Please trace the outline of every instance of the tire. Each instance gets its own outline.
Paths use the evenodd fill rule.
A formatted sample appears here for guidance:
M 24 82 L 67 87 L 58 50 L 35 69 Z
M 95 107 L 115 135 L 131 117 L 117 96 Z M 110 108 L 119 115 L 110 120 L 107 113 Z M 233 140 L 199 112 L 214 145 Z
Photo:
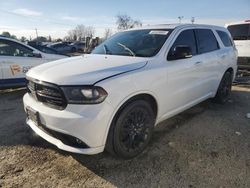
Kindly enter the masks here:
M 232 73 L 228 72 L 226 72 L 223 76 L 221 80 L 220 84 L 215 97 L 214 100 L 217 103 L 223 104 L 227 102 L 229 98 L 231 93 L 232 81 Z
M 110 153 L 121 158 L 125 159 L 129 159 L 134 157 L 140 154 L 146 147 L 151 139 L 153 132 L 155 121 L 155 115 L 149 103 L 143 100 L 138 100 L 132 102 L 128 104 L 121 110 L 119 110 L 111 125 L 107 140 L 106 146 L 106 150 Z

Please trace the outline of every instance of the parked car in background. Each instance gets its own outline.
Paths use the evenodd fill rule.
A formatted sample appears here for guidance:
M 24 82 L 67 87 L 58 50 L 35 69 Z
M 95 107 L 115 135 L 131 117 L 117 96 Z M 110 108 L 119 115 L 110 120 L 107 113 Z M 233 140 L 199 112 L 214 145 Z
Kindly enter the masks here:
M 66 53 L 72 53 L 77 51 L 77 48 L 73 45 L 63 42 L 59 42 L 57 43 L 49 44 L 48 47 L 49 47 L 57 51 L 57 52 L 65 54 Z
M 40 44 L 36 42 L 29 42 L 27 43 L 30 47 L 31 46 L 36 49 L 48 54 L 56 54 L 63 55 L 69 57 L 69 55 L 61 53 L 52 48 L 48 47 L 45 45 Z
M 56 54 L 45 53 L 30 46 L 13 39 L 8 38 L 4 37 L 0 37 L 0 88 L 10 87 L 17 86 L 22 86 L 26 84 L 25 74 L 27 73 L 29 69 L 40 64 L 55 60 L 60 59 L 67 57 L 67 56 Z
M 239 69 L 246 69 L 250 70 L 250 20 L 245 20 L 247 21 L 243 21 L 235 23 L 227 24 L 226 26 L 233 38 L 235 44 L 238 51 L 238 65 Z
M 81 41 L 78 41 L 71 44 L 71 45 L 75 47 L 77 51 L 84 51 L 85 46 L 86 48 L 86 43 Z
M 23 97 L 24 107 L 27 114 L 27 123 L 36 133 L 49 142 L 66 151 L 84 154 L 95 154 L 101 152 L 106 148 L 111 153 L 123 158 L 133 158 L 142 152 L 150 141 L 155 125 L 209 98 L 213 98 L 220 103 L 224 103 L 229 99 L 231 88 L 237 69 L 237 52 L 226 28 L 206 25 L 187 24 L 173 25 L 169 24 L 133 29 L 117 33 L 95 48 L 92 54 L 61 60 L 35 67 L 27 73 L 28 85 L 28 93 Z

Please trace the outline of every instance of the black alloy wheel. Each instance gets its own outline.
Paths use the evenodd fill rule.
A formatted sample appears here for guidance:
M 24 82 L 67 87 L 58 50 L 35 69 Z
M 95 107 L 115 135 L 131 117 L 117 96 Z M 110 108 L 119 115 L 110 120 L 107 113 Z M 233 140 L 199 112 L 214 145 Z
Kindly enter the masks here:
M 135 101 L 127 105 L 119 114 L 115 121 L 112 123 L 110 132 L 108 137 L 107 146 L 107 150 L 116 155 L 120 157 L 128 159 L 136 156 L 140 154 L 145 148 L 148 144 L 152 136 L 155 120 L 155 115 L 149 103 L 140 99 L 139 101 Z
M 223 104 L 227 102 L 229 98 L 231 93 L 232 81 L 232 74 L 230 72 L 226 72 L 223 76 L 218 89 L 217 93 L 215 97 L 215 101 L 219 103 Z

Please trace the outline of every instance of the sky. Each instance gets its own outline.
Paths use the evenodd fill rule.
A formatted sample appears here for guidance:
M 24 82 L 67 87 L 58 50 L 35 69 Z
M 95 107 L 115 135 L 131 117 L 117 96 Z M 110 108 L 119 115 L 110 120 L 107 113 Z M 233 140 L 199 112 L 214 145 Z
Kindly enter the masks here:
M 152 0 L 149 1 L 145 0 L 0 0 L 0 34 L 3 31 L 8 31 L 18 37 L 24 36 L 28 38 L 34 38 L 36 35 L 35 29 L 37 29 L 39 36 L 50 36 L 53 38 L 62 38 L 67 35 L 68 31 L 77 25 L 82 24 L 95 27 L 95 35 L 102 37 L 106 28 L 111 28 L 114 33 L 116 30 L 116 16 L 119 14 L 127 14 L 136 20 L 140 20 L 144 25 L 148 25 L 168 23 L 179 23 L 178 17 L 183 15 L 182 23 L 190 23 L 191 18 L 195 16 L 195 23 L 219 25 L 223 26 L 228 23 L 250 19 L 250 0 Z

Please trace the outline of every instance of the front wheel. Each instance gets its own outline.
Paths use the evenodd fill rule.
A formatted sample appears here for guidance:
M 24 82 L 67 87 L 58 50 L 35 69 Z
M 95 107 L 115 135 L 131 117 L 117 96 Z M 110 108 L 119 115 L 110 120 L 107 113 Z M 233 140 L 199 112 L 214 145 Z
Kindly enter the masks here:
M 111 126 L 108 137 L 106 148 L 110 153 L 114 154 L 119 157 L 127 159 L 132 158 L 140 154 L 145 148 L 148 144 L 152 136 L 155 120 L 155 115 L 149 103 L 143 100 L 139 100 L 128 104 L 119 112 L 117 116 L 114 120 Z
M 223 104 L 228 101 L 229 98 L 231 93 L 232 81 L 232 74 L 230 72 L 226 72 L 223 76 L 218 89 L 216 94 L 215 99 L 214 97 L 215 102 Z

